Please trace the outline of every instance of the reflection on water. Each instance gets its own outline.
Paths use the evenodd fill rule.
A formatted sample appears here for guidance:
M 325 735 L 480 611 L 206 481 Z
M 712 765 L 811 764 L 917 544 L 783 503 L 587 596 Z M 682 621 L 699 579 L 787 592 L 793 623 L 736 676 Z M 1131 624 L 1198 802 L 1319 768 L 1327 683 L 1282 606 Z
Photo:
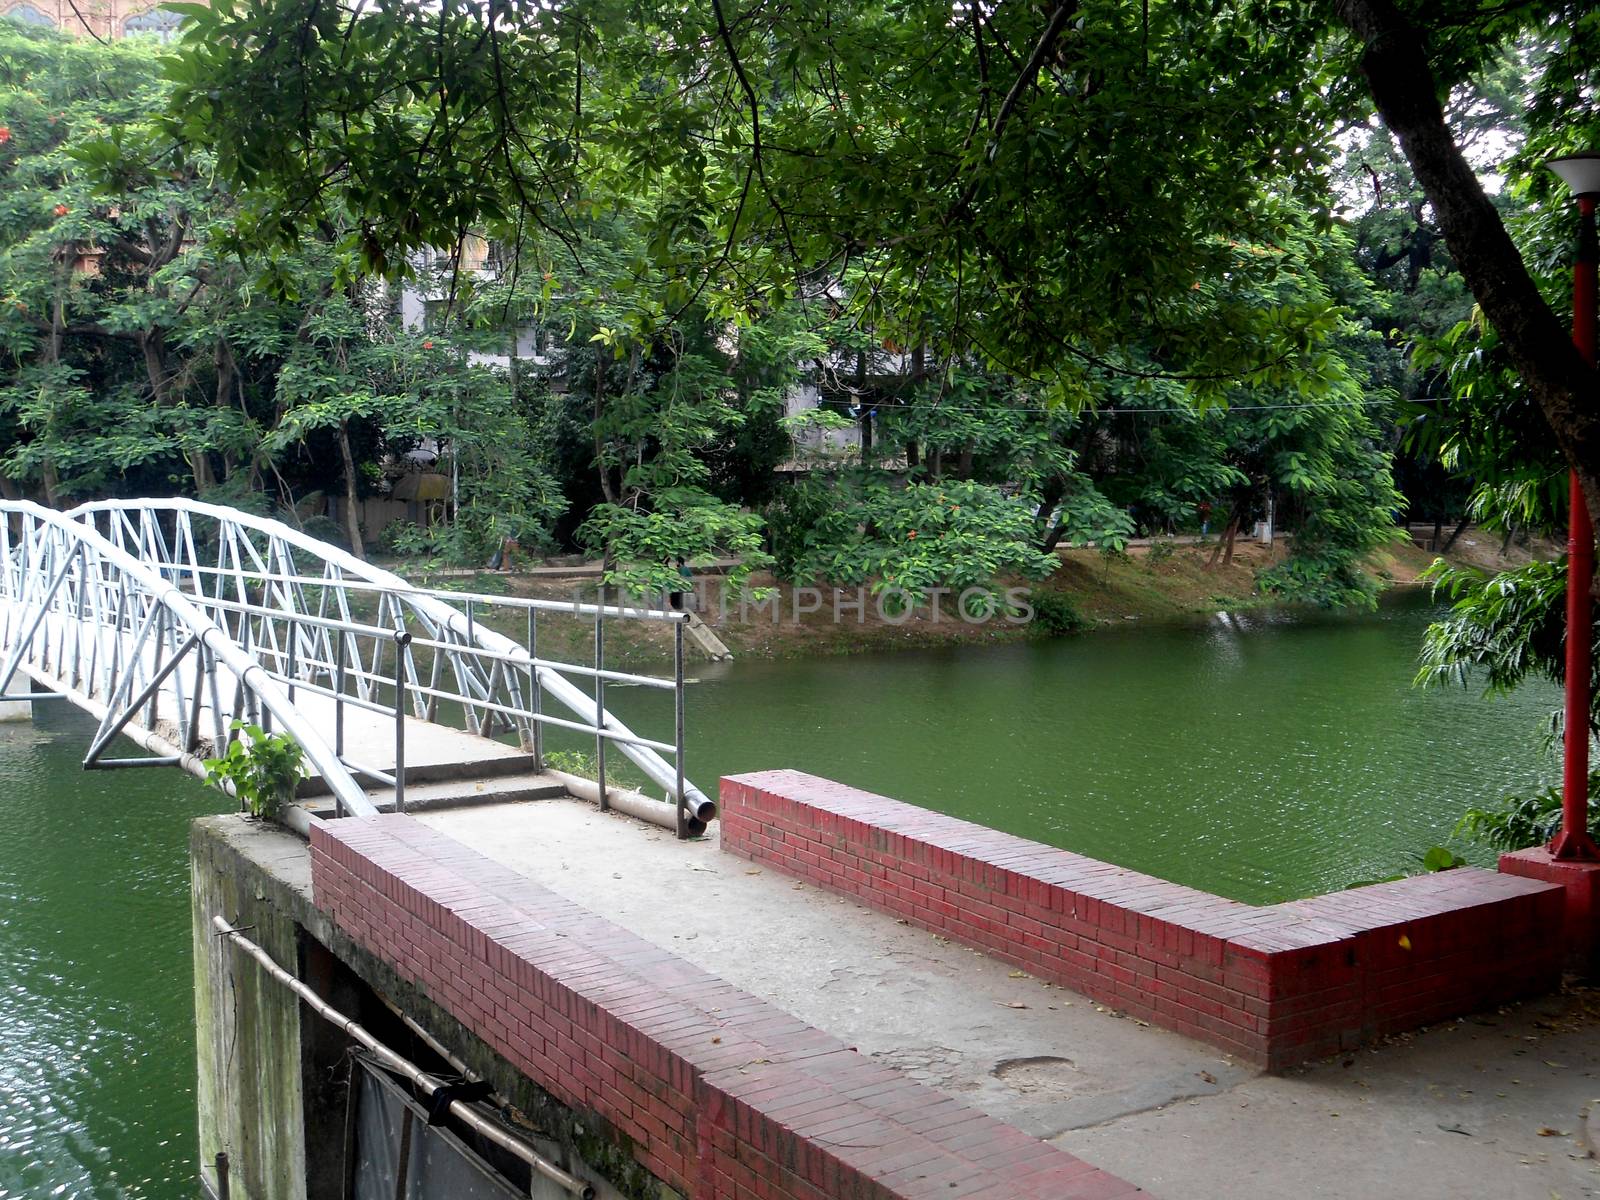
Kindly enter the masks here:
M 1428 609 L 1410 602 L 1365 619 L 1224 618 L 1192 630 L 1133 629 L 1059 641 L 836 659 L 701 666 L 689 699 L 689 775 L 709 789 L 720 774 L 793 766 L 1245 900 L 1266 902 L 1403 870 L 1409 856 L 1445 838 L 1464 804 L 1537 784 L 1555 768 L 1537 741 L 1555 694 L 1548 688 L 1492 703 L 1472 693 L 1419 692 L 1409 685 Z M 226 804 L 178 771 L 82 772 L 77 765 L 93 723 L 54 704 L 33 724 L 0 725 L 0 1200 L 54 1196 L 136 1200 L 193 1195 L 194 1069 L 186 856 L 188 819 Z M 670 729 L 668 697 L 641 688 L 617 689 L 610 699 L 644 731 Z
M 82 772 L 79 761 L 95 723 L 60 704 L 40 705 L 35 723 L 0 723 L 0 1198 L 81 1197 L 165 1200 L 194 1194 L 194 1063 L 188 908 L 187 821 L 219 807 L 219 797 L 177 771 Z

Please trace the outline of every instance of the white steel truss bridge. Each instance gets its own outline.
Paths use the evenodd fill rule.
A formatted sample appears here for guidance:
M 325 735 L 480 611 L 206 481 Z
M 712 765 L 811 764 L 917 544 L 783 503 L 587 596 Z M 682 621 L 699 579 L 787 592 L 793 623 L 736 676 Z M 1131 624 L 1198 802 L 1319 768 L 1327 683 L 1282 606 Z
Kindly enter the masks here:
M 204 778 L 206 758 L 219 757 L 241 722 L 288 734 L 300 745 L 310 774 L 300 791 L 307 809 L 331 800 L 332 815 L 366 817 L 461 788 L 461 781 L 547 777 L 544 739 L 553 730 L 592 746 L 595 780 L 556 774 L 563 788 L 675 828 L 680 838 L 703 831 L 716 806 L 684 776 L 684 612 L 423 589 L 278 521 L 182 498 L 99 501 L 62 513 L 24 501 L 0 502 L 0 695 L 65 699 L 99 719 L 83 762 L 87 769 L 176 765 Z M 606 627 L 621 621 L 653 622 L 670 632 L 672 673 L 652 676 L 606 666 Z M 607 685 L 658 689 L 671 694 L 671 728 L 655 739 L 635 732 L 606 707 Z M 592 631 L 593 661 L 566 662 L 540 655 L 540 628 L 576 620 Z M 607 756 L 623 755 L 663 800 L 607 785 Z M 112 757 L 119 735 L 144 748 L 145 757 Z

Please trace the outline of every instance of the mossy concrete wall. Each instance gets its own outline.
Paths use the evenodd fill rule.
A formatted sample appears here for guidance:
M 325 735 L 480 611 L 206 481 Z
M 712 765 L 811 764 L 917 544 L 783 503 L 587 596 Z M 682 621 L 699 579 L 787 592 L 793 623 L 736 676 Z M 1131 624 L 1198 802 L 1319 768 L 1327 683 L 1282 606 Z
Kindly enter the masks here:
M 192 904 L 198 1084 L 199 1150 L 202 1177 L 214 1190 L 217 1153 L 228 1154 L 231 1197 L 241 1200 L 307 1200 L 302 1088 L 300 1006 L 294 994 L 268 978 L 255 962 L 218 938 L 211 921 L 217 914 L 244 930 L 282 965 L 297 964 L 299 923 L 283 887 L 275 886 L 240 849 L 238 842 L 275 837 L 232 816 L 197 821 L 191 835 Z

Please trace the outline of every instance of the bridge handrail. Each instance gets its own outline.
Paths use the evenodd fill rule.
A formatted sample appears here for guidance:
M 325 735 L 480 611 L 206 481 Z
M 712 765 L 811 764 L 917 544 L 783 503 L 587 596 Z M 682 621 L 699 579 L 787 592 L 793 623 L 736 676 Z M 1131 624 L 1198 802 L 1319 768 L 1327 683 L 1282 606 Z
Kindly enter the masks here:
M 24 531 L 17 547 L 20 555 L 27 538 L 26 521 L 53 528 L 81 550 L 89 550 L 172 614 L 238 681 L 300 746 L 307 759 L 350 815 L 376 817 L 377 809 L 315 727 L 306 721 L 263 664 L 238 644 L 194 603 L 187 593 L 163 577 L 159 571 L 116 545 L 93 526 L 74 517 L 25 500 L 0 501 L 0 514 L 15 514 L 24 520 Z M 9 593 L 10 568 L 8 563 L 0 559 L 0 597 Z M 0 670 L 13 673 L 8 656 Z M 0 678 L 0 687 L 10 681 Z M 26 603 L 20 595 L 15 602 Z
M 196 515 L 254 530 L 320 558 L 374 591 L 399 598 L 431 623 L 534 673 L 545 692 L 594 727 L 597 701 L 512 639 L 477 623 L 447 599 L 472 599 L 475 595 L 416 587 L 401 577 L 275 519 L 182 497 L 91 501 L 66 512 L 65 517 L 92 524 L 95 514 L 166 510 Z M 670 765 L 651 747 L 651 743 L 603 708 L 598 726 L 608 732 L 605 738 L 657 785 L 694 808 L 712 805 L 704 793 L 681 775 L 681 752 Z M 614 606 L 579 605 L 585 615 L 663 620 L 683 625 L 689 615 L 663 610 L 645 610 Z M 481 595 L 483 602 L 543 607 L 553 602 L 532 602 L 512 597 Z M 677 706 L 681 746 L 682 686 L 678 686 Z M 332 586 L 335 580 L 316 580 L 319 586 Z M 573 606 L 556 602 L 556 607 L 570 612 Z

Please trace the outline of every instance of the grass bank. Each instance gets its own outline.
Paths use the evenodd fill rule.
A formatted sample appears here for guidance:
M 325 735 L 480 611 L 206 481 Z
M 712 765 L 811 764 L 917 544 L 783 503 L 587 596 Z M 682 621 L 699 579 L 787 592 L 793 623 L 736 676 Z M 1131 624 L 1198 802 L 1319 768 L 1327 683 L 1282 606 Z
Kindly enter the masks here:
M 722 593 L 717 577 L 705 579 L 700 595 L 701 614 L 736 656 L 782 658 L 946 645 L 1003 642 L 1048 635 L 1049 618 L 1076 614 L 1084 629 L 1192 622 L 1222 611 L 1240 611 L 1272 603 L 1256 589 L 1256 574 L 1288 554 L 1284 542 L 1268 547 L 1240 540 L 1232 563 L 1211 565 L 1212 544 L 1133 545 L 1126 554 L 1108 555 L 1092 550 L 1063 550 L 1060 568 L 1051 578 L 1031 586 L 1029 600 L 1039 614 L 1029 623 L 1016 623 L 997 618 L 979 622 L 962 621 L 953 596 L 904 616 L 880 612 L 869 595 L 858 606 L 857 593 L 793 588 L 768 578 L 757 581 L 774 592 L 764 605 Z M 415 566 L 397 562 L 393 567 L 416 582 L 471 591 L 564 601 L 594 598 L 595 579 L 582 575 L 568 577 L 542 572 L 447 574 L 431 578 Z M 659 665 L 669 653 L 670 635 L 664 627 L 640 621 L 608 624 L 608 662 Z M 570 661 L 587 661 L 593 654 L 592 627 L 585 619 L 552 613 L 540 620 L 541 654 Z M 1437 555 L 1408 540 L 1374 554 L 1368 568 L 1383 587 L 1410 587 Z M 1514 547 L 1502 557 L 1498 538 L 1467 531 L 1450 553 L 1450 560 L 1496 570 L 1552 549 Z M 526 629 L 520 612 L 487 610 L 477 617 L 521 641 Z

